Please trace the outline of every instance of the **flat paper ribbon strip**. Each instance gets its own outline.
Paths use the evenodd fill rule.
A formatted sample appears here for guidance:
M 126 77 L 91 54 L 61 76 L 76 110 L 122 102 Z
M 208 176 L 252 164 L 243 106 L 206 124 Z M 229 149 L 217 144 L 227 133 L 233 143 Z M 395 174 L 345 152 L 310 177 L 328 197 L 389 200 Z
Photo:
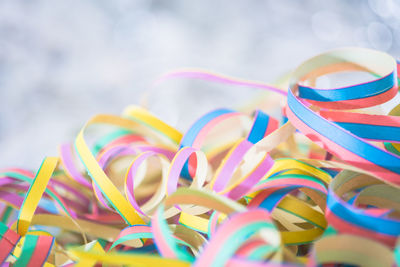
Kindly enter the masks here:
M 20 211 L 18 215 L 17 225 L 16 226 L 18 234 L 24 236 L 27 232 L 34 213 L 38 204 L 55 169 L 58 163 L 58 158 L 54 157 L 45 158 L 34 179 L 26 195 L 23 203 L 22 203 Z

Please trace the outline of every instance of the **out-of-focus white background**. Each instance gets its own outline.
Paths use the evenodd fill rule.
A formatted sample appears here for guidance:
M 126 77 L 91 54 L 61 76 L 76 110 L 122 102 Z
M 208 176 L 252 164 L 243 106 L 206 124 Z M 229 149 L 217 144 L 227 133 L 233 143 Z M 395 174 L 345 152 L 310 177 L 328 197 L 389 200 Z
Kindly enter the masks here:
M 58 143 L 72 141 L 80 128 L 92 115 L 99 113 L 120 113 L 125 106 L 139 103 L 139 99 L 157 77 L 164 72 L 184 67 L 198 67 L 244 78 L 270 82 L 294 68 L 305 59 L 326 50 L 342 46 L 358 46 L 374 48 L 391 53 L 395 57 L 400 57 L 400 0 L 344 0 L 328 1 L 308 0 L 304 1 L 286 0 L 252 1 L 204 0 L 200 1 L 98 0 L 87 1 L 75 0 L 0 0 L 0 167 L 18 166 L 36 169 L 45 155 L 56 155 Z M 196 118 L 210 109 L 218 106 L 233 107 L 254 95 L 254 90 L 234 88 L 202 82 L 184 81 L 169 81 L 157 87 L 149 102 L 150 109 L 168 122 L 185 131 Z

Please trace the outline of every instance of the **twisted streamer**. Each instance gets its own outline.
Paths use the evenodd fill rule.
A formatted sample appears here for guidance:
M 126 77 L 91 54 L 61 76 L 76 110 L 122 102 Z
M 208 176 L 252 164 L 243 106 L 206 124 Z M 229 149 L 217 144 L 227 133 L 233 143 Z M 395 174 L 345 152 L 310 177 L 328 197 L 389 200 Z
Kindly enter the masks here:
M 198 70 L 185 70 L 168 73 L 157 80 L 155 85 L 177 78 L 198 79 L 246 88 L 255 88 L 267 91 L 247 106 L 251 111 L 221 108 L 208 112 L 199 118 L 184 132 L 164 122 L 143 107 L 131 106 L 126 108 L 121 116 L 101 114 L 89 119 L 73 142 L 60 145 L 58 157 L 46 157 L 37 172 L 16 168 L 0 169 L 0 263 L 6 266 L 94 266 L 98 264 L 132 266 L 305 266 L 400 266 L 400 104 L 387 113 L 371 113 L 398 95 L 398 63 L 389 54 L 362 48 L 342 48 L 318 55 L 306 61 L 293 71 L 289 80 L 281 82 L 279 87 L 259 82 L 248 81 Z M 364 72 L 372 78 L 365 82 L 336 88 L 321 88 L 317 86 L 319 77 L 341 72 Z M 283 111 L 282 117 L 271 117 L 267 110 Z M 268 101 L 272 96 L 287 101 L 282 107 L 279 101 Z M 93 124 L 108 131 L 92 131 Z

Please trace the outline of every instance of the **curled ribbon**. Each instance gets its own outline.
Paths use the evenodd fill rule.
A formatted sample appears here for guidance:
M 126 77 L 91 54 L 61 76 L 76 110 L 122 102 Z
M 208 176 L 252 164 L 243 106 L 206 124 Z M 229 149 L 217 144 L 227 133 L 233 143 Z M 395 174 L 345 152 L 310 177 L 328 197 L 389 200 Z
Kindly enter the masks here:
M 199 79 L 236 86 L 256 88 L 265 92 L 241 109 L 220 108 L 204 114 L 183 132 L 164 122 L 143 107 L 130 106 L 125 109 L 121 116 L 100 114 L 88 121 L 76 137 L 74 144 L 66 143 L 59 146 L 59 157 L 46 157 L 37 172 L 16 168 L 0 170 L 0 262 L 6 266 L 94 266 L 98 264 L 133 266 L 351 266 L 400 266 L 400 104 L 386 113 L 373 114 L 371 107 L 380 107 L 398 95 L 398 64 L 389 54 L 362 48 L 343 48 L 321 54 L 306 61 L 293 71 L 288 79 L 282 79 L 278 87 L 259 82 L 242 80 L 199 70 L 186 70 L 169 73 L 157 80 L 156 84 L 177 78 Z M 340 72 L 363 72 L 371 76 L 371 81 L 336 88 L 318 88 L 319 77 Z M 274 109 L 274 117 L 268 113 Z

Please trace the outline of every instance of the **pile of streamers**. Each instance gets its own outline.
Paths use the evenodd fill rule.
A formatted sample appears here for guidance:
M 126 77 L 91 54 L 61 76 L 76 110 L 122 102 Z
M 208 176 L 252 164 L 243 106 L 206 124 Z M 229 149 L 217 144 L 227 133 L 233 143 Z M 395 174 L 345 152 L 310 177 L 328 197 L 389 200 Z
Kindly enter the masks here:
M 256 82 L 241 80 L 200 71 L 178 71 L 163 76 L 158 82 L 174 78 L 192 78 L 267 91 L 240 111 L 223 108 L 214 110 L 198 118 L 184 134 L 162 121 L 143 107 L 133 106 L 126 108 L 121 116 L 100 114 L 94 117 L 85 124 L 73 143 L 60 145 L 58 157 L 46 157 L 36 173 L 20 168 L 2 169 L 0 182 L 1 218 L 0 262 L 5 266 L 165 266 L 361 266 L 400 266 L 400 104 L 386 115 L 382 105 L 398 97 L 398 73 L 396 60 L 383 52 L 358 48 L 344 48 L 324 53 L 308 60 L 274 86 Z M 368 74 L 372 77 L 369 82 L 337 88 L 316 88 L 318 78 L 339 72 Z M 282 114 L 274 117 L 266 114 Z

